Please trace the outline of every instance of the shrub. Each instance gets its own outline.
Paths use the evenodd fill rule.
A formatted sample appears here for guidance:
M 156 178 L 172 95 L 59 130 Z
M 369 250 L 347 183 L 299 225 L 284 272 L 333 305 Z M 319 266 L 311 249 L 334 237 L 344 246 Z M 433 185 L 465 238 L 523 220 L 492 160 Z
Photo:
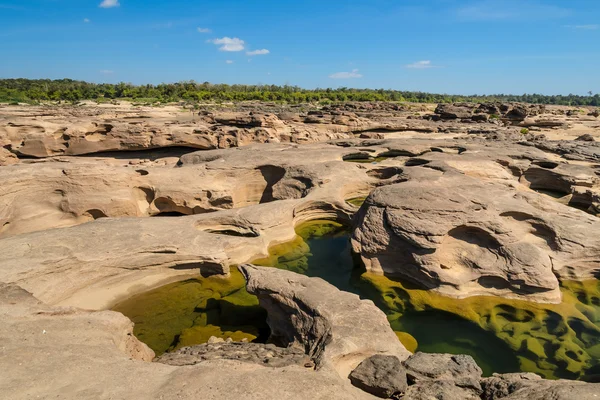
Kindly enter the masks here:
M 525 134 L 524 135 L 529 133 L 529 129 L 525 128 L 522 128 L 520 131 L 521 134 Z

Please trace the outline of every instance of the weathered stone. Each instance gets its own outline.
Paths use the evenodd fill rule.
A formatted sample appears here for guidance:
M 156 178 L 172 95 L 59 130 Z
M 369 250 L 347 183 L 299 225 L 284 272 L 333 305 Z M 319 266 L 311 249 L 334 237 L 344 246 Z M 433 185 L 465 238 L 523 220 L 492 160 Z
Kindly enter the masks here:
M 401 344 L 390 327 L 384 313 L 368 300 L 362 300 L 356 295 L 341 291 L 319 278 L 311 278 L 288 271 L 242 264 L 239 269 L 246 278 L 248 292 L 257 295 L 260 305 L 267 310 L 268 315 L 267 322 L 271 329 L 271 341 L 284 346 L 294 346 L 302 348 L 314 361 L 318 368 L 330 364 L 336 369 L 341 376 L 346 377 L 361 362 L 370 356 L 377 354 L 395 356 L 401 360 L 406 359 L 410 354 Z
M 592 277 L 600 268 L 600 264 L 596 261 L 600 255 L 600 221 L 542 195 L 527 193 L 497 179 L 481 179 L 464 175 L 441 163 L 436 167 L 430 162 L 426 168 L 404 170 L 406 182 L 385 186 L 372 192 L 359 212 L 357 225 L 352 238 L 354 251 L 360 254 L 369 271 L 404 277 L 425 287 L 435 289 L 445 294 L 460 297 L 484 294 L 495 294 L 510 297 L 525 297 L 542 301 L 557 302 L 561 300 L 556 273 L 584 279 Z M 470 167 L 452 163 L 455 168 L 463 168 L 468 175 L 472 175 Z M 589 175 L 588 182 L 595 179 Z
M 287 348 L 283 348 L 257 343 L 233 342 L 227 342 L 220 338 L 211 338 L 208 343 L 200 345 L 182 348 L 172 353 L 165 353 L 155 361 L 165 364 L 177 366 L 194 365 L 211 360 L 225 359 L 252 363 L 268 367 L 277 368 L 286 367 L 292 365 L 298 365 L 307 368 L 314 367 L 314 364 L 306 354 L 302 351 L 293 347 Z
M 392 398 L 404 393 L 407 387 L 406 372 L 400 361 L 397 357 L 393 356 L 374 355 L 366 359 L 359 364 L 357 368 L 353 370 L 349 377 L 353 385 L 369 393 L 382 398 Z
M 402 363 L 405 367 L 409 384 L 420 383 L 426 381 L 447 381 L 458 387 L 474 390 L 479 393 L 482 391 L 479 381 L 481 379 L 482 371 L 470 355 L 458 355 L 417 352 Z

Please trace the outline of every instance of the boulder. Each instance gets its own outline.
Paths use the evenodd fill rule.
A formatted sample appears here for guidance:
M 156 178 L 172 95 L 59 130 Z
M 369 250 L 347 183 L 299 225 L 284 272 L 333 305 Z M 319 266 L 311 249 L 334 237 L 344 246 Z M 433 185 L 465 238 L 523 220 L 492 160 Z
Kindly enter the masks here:
M 475 107 L 473 104 L 463 103 L 456 103 L 452 104 L 438 104 L 434 112 L 439 115 L 443 120 L 466 119 L 470 119 L 473 115 Z
M 408 168 L 404 171 L 405 181 L 376 189 L 369 196 L 358 213 L 352 239 L 353 248 L 361 257 L 368 271 L 407 279 L 425 288 L 434 289 L 444 294 L 461 298 L 476 295 L 497 295 L 546 302 L 559 302 L 561 298 L 557 275 L 570 279 L 592 278 L 600 269 L 600 220 L 557 202 L 548 196 L 525 192 L 499 180 L 480 179 L 462 174 L 446 166 L 429 163 L 426 167 Z
M 378 397 L 385 398 L 391 398 L 403 394 L 407 387 L 406 372 L 399 359 L 394 356 L 374 355 L 361 362 L 357 368 L 353 370 L 349 377 L 353 385 L 361 389 Z
M 595 141 L 595 138 L 590 134 L 584 134 L 580 136 L 579 136 L 575 139 L 576 141 L 593 142 Z
M 430 381 L 446 381 L 451 383 L 455 386 L 481 393 L 482 389 L 480 383 L 482 371 L 471 356 L 465 355 L 457 355 L 433 353 L 427 353 L 417 352 L 403 362 L 405 368 L 408 381 L 412 384 Z
M 401 360 L 406 359 L 410 354 L 399 341 L 390 326 L 384 313 L 369 300 L 361 300 L 357 295 L 341 291 L 319 278 L 311 278 L 288 271 L 246 264 L 238 267 L 246 279 L 248 292 L 257 296 L 260 304 L 268 313 L 267 322 L 271 329 L 271 341 L 279 345 L 300 347 L 310 356 L 318 368 L 331 365 L 342 377 L 346 377 L 360 362 L 375 354 L 394 356 Z

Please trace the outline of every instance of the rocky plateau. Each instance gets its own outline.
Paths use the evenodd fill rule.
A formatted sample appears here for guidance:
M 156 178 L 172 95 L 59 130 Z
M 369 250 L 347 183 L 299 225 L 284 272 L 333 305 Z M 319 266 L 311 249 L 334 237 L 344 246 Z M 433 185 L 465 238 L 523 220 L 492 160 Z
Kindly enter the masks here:
M 350 245 L 367 273 L 402 281 L 452 300 L 486 296 L 543 305 L 561 305 L 565 283 L 600 279 L 600 121 L 597 109 L 517 104 L 439 104 L 346 103 L 321 107 L 250 103 L 204 106 L 194 111 L 174 105 L 157 108 L 120 105 L 43 106 L 0 106 L 0 320 L 0 393 L 10 399 L 51 398 L 173 399 L 177 398 L 314 399 L 590 399 L 600 398 L 600 383 L 547 379 L 521 371 L 484 377 L 478 364 L 468 355 L 408 351 L 382 311 L 371 301 L 338 289 L 321 279 L 252 264 L 276 245 L 295 239 L 297 225 L 314 220 L 334 220 L 351 229 Z M 173 282 L 199 276 L 230 276 L 236 267 L 245 276 L 246 289 L 266 312 L 270 334 L 268 343 L 234 342 L 218 338 L 158 356 L 133 334 L 133 322 L 111 308 L 123 300 Z M 579 332 L 571 319 L 564 327 L 597 352 L 600 336 L 586 336 L 600 325 Z M 600 324 L 600 316 L 583 311 L 587 318 Z M 566 351 L 561 359 L 585 356 Z M 596 296 L 589 303 L 599 306 Z

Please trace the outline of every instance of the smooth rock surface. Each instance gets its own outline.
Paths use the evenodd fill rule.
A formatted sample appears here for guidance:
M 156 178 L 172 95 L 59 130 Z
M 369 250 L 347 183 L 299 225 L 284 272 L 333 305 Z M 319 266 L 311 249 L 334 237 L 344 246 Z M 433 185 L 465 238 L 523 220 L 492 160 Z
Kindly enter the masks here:
M 403 346 L 391 329 L 384 313 L 368 300 L 362 300 L 356 295 L 340 291 L 330 284 L 319 278 L 311 278 L 288 271 L 245 264 L 239 267 L 247 282 L 247 290 L 258 297 L 259 303 L 268 313 L 267 322 L 271 329 L 271 340 L 284 346 L 294 346 L 302 348 L 314 361 L 318 368 L 331 364 L 344 379 L 363 360 L 375 354 L 395 356 L 402 361 L 411 354 Z

